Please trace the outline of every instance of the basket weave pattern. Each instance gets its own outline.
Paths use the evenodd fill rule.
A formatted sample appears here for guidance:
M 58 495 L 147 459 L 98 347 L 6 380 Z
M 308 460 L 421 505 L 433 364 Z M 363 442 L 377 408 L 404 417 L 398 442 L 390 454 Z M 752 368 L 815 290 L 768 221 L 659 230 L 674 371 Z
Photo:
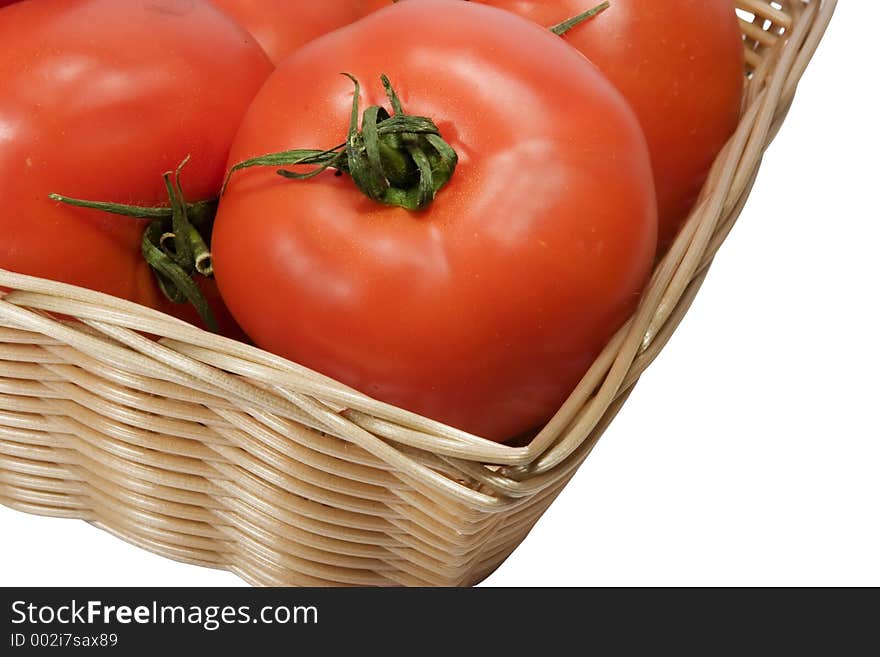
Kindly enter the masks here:
M 174 559 L 229 570 L 257 585 L 470 585 L 489 575 L 517 546 L 583 462 L 644 371 L 666 343 L 699 289 L 714 255 L 737 219 L 756 177 L 763 154 L 784 119 L 800 79 L 834 11 L 836 0 L 738 0 L 747 54 L 746 98 L 739 128 L 717 160 L 697 206 L 670 252 L 658 265 L 638 311 L 611 342 L 558 413 L 526 447 L 498 445 L 374 401 L 327 378 L 252 347 L 214 336 L 157 312 L 102 294 L 0 270 L 0 331 L 0 503 L 25 512 L 85 520 L 132 543 Z

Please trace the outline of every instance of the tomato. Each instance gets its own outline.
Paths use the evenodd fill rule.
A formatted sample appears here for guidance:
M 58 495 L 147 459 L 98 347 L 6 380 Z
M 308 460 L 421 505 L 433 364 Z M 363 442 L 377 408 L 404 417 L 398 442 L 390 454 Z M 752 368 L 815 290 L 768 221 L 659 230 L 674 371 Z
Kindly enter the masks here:
M 176 167 L 188 155 L 193 156 L 183 175 L 183 187 L 193 202 L 218 196 L 231 143 L 246 108 L 273 67 L 262 51 L 237 24 L 201 0 L 183 3 L 172 0 L 41 0 L 12 5 L 0 13 L 0 165 L 0 268 L 94 289 L 196 321 L 196 314 L 190 306 L 169 303 L 160 292 L 150 268 L 141 258 L 141 238 L 147 224 L 143 221 L 72 207 L 48 200 L 51 192 L 84 199 L 153 206 L 169 203 L 161 174 Z M 204 290 L 221 312 L 218 295 L 209 281 Z
M 218 7 L 234 18 L 253 35 L 276 64 L 307 42 L 357 20 L 381 5 L 375 0 L 337 0 L 318 2 L 314 0 L 210 0 Z M 391 0 L 382 0 L 381 6 L 388 4 Z
M 244 169 L 235 174 L 220 204 L 214 231 L 214 260 L 219 287 L 233 314 L 258 345 L 328 375 L 375 398 L 493 440 L 504 440 L 549 418 L 569 394 L 608 339 L 631 313 L 650 270 L 656 247 L 656 206 L 647 146 L 637 120 L 623 98 L 583 57 L 549 32 L 511 14 L 471 3 L 426 0 L 401 3 L 309 44 L 283 62 L 254 100 L 233 146 L 230 163 L 289 149 L 331 147 L 346 141 L 354 94 L 352 81 L 338 73 L 345 70 L 360 81 L 362 106 L 390 105 L 379 79 L 386 72 L 408 114 L 432 118 L 459 159 L 451 179 L 426 209 L 416 212 L 367 199 L 350 178 L 327 171 L 307 181 L 289 181 L 275 174 L 276 167 Z
M 736 127 L 739 119 L 744 81 L 744 57 L 742 39 L 733 3 L 727 0 L 612 0 L 610 8 L 569 31 L 563 38 L 589 58 L 623 93 L 639 117 L 650 147 L 658 196 L 661 244 L 666 245 L 674 238 L 697 198 L 713 161 Z M 514 12 L 548 28 L 600 4 L 598 0 L 477 0 L 483 3 Z
M 379 10 L 389 6 L 397 0 L 365 0 L 366 13 L 372 13 Z

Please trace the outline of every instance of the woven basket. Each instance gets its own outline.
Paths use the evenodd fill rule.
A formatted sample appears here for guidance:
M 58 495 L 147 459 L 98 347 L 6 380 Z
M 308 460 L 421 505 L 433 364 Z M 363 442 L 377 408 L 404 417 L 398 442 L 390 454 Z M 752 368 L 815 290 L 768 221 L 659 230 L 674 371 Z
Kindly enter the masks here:
M 0 296 L 0 503 L 34 514 L 81 518 L 136 545 L 177 560 L 230 570 L 254 585 L 471 585 L 485 578 L 516 548 L 582 463 L 690 306 L 718 249 L 738 217 L 756 177 L 763 153 L 784 119 L 800 79 L 831 18 L 837 0 L 738 0 L 747 54 L 746 98 L 740 127 L 717 160 L 696 209 L 668 255 L 659 263 L 638 311 L 611 342 L 558 413 L 526 447 L 500 446 L 373 400 L 295 364 L 252 347 L 207 333 L 157 312 L 91 291 L 0 270 L 0 286 L 11 291 Z

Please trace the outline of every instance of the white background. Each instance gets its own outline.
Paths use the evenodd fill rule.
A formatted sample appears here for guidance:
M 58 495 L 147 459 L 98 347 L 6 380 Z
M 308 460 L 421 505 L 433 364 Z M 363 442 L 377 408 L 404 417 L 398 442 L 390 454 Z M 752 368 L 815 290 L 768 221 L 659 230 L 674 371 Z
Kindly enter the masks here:
M 880 182 L 877 86 L 879 3 L 842 1 L 828 34 L 802 84 L 790 117 L 766 158 L 758 183 L 736 228 L 721 251 L 697 301 L 663 354 L 644 376 L 631 399 L 581 470 L 514 555 L 485 585 L 880 585 L 880 353 Z M 175 563 L 130 546 L 79 521 L 37 518 L 0 507 L 0 585 L 36 586 L 57 585 L 162 586 L 239 585 L 232 574 Z

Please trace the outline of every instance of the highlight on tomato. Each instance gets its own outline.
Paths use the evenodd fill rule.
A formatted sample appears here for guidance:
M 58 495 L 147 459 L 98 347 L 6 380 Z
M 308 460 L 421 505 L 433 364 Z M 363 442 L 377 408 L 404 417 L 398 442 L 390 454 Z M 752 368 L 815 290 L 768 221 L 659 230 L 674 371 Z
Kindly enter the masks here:
M 218 285 L 232 313 L 257 345 L 328 375 L 375 398 L 493 440 L 505 440 L 547 420 L 569 394 L 610 337 L 632 313 L 650 271 L 656 248 L 656 202 L 647 144 L 634 114 L 620 93 L 578 53 L 545 29 L 510 13 L 472 3 L 426 0 L 402 2 L 304 46 L 281 64 L 255 99 L 235 140 L 229 162 L 235 168 L 219 206 L 212 243 Z
M 200 314 L 209 325 L 213 314 L 222 328 L 232 325 L 212 281 L 199 275 L 200 285 L 173 280 L 180 269 L 196 269 L 183 263 L 183 230 L 173 245 L 165 238 L 173 230 L 169 195 L 180 203 L 182 190 L 190 202 L 215 200 L 222 182 L 230 146 L 244 112 L 273 67 L 265 55 L 241 27 L 202 0 L 181 3 L 170 0 L 43 0 L 13 4 L 0 12 L 0 235 L 0 268 L 90 288 L 202 323 L 188 297 L 198 294 L 209 302 Z M 152 218 L 136 219 L 50 200 L 51 193 L 79 199 L 152 207 Z M 201 227 L 206 248 L 210 240 L 210 225 L 192 226 L 211 219 L 211 202 L 191 205 L 189 228 Z M 175 171 L 189 155 L 190 160 L 180 177 L 162 174 Z M 152 269 L 143 256 L 148 251 L 156 262 Z
M 744 55 L 742 37 L 733 3 L 726 0 L 610 0 L 610 7 L 567 31 L 562 38 L 592 61 L 626 97 L 639 118 L 650 148 L 658 197 L 661 248 L 672 241 L 692 208 L 714 160 L 739 123 L 744 83 Z M 555 26 L 598 5 L 600 0 L 473 0 L 518 14 L 546 27 Z

